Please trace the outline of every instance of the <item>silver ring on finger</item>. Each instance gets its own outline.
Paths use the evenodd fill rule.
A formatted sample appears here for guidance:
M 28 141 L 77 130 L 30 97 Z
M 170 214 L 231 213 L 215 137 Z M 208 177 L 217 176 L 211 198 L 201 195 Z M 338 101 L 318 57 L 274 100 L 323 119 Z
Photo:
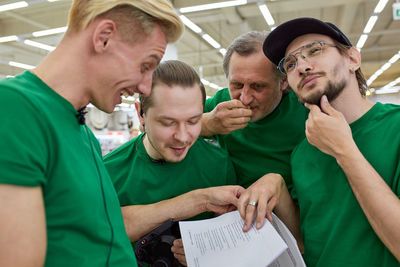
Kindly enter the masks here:
M 252 200 L 248 202 L 248 205 L 256 207 L 257 203 L 256 201 L 252 201 Z

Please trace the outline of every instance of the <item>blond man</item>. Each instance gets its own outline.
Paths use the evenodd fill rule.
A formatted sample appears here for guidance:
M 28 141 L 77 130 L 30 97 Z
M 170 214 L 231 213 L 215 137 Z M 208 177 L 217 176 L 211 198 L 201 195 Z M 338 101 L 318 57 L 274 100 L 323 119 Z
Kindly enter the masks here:
M 136 92 L 148 95 L 151 89 L 151 76 L 163 56 L 167 43 L 177 41 L 183 30 L 183 26 L 172 6 L 165 0 L 119 0 L 115 1 L 97 0 L 75 0 L 70 11 L 68 30 L 58 47 L 34 69 L 0 82 L 0 105 L 3 113 L 13 114 L 1 119 L 3 126 L 0 131 L 1 143 L 0 169 L 2 173 L 0 180 L 0 266 L 136 266 L 136 261 L 126 233 L 117 196 L 102 161 L 98 143 L 84 121 L 80 111 L 89 103 L 106 112 L 112 112 L 116 104 L 121 103 L 121 95 L 125 93 L 131 95 Z

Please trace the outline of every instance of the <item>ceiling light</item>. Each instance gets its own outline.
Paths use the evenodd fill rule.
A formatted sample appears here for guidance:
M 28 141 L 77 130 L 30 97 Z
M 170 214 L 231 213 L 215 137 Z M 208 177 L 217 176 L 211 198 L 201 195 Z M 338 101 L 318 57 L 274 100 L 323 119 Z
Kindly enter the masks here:
M 364 29 L 363 33 L 366 34 L 370 33 L 378 18 L 378 16 L 376 15 L 374 15 L 370 17 Z
M 386 5 L 388 1 L 389 0 L 380 0 L 374 10 L 374 13 L 378 14 L 379 13 L 383 10 Z
M 225 48 L 221 48 L 220 50 L 219 48 L 219 51 L 224 57 L 227 51 Z
M 396 62 L 400 57 L 400 51 L 392 57 L 388 62 L 390 62 L 392 64 Z
M 211 83 L 209 81 L 202 78 L 201 81 L 203 84 L 203 85 L 207 86 Z
M 361 49 L 364 45 L 368 37 L 368 35 L 366 34 L 362 34 L 360 37 L 359 41 L 357 43 L 356 48 L 360 50 L 361 50 Z
M 38 37 L 43 36 L 55 34 L 62 33 L 66 32 L 67 28 L 67 26 L 63 27 L 51 29 L 40 31 L 33 32 L 32 34 L 34 37 Z
M 388 62 L 386 62 L 381 68 L 382 72 L 386 71 L 392 64 Z
M 369 86 L 374 80 L 386 70 L 400 58 L 400 51 L 397 53 L 387 62 L 372 75 L 371 76 L 367 81 L 367 85 Z
M 260 4 L 258 6 L 264 18 L 269 26 L 274 26 L 275 24 L 275 22 L 266 4 Z
M 196 33 L 201 33 L 202 31 L 202 29 L 195 24 L 185 16 L 183 15 L 181 15 L 179 16 L 183 23 L 193 31 Z
M 27 45 L 35 47 L 49 51 L 52 51 L 56 48 L 53 46 L 51 46 L 41 43 L 29 40 L 24 40 L 24 43 Z
M 10 61 L 7 63 L 11 66 L 12 66 L 24 69 L 29 69 L 27 70 L 35 68 L 35 66 L 25 64 L 17 62 L 11 61 Z
M 400 89 L 400 87 L 394 87 L 387 85 L 384 87 L 383 87 L 375 92 L 375 94 L 385 94 L 394 93 L 398 93 Z
M 237 0 L 235 1 L 230 1 L 208 4 L 193 6 L 182 8 L 179 9 L 180 12 L 183 13 L 193 12 L 206 10 L 215 9 L 234 6 L 243 5 L 247 4 L 247 0 Z
M 21 8 L 29 6 L 28 5 L 28 3 L 24 1 L 20 1 L 18 2 L 2 5 L 0 5 L 0 12 L 5 11 Z
M 8 42 L 13 41 L 17 41 L 18 39 L 19 38 L 15 35 L 11 35 L 11 36 L 0 37 L 0 43 Z
M 219 49 L 221 46 L 218 42 L 214 40 L 211 36 L 207 34 L 203 34 L 202 37 L 205 40 L 212 46 L 217 49 Z

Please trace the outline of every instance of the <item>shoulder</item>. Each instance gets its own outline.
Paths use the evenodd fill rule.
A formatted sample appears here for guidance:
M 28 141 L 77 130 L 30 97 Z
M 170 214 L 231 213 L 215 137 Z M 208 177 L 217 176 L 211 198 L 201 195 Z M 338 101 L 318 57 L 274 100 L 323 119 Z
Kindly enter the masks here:
M 128 141 L 119 147 L 104 156 L 103 159 L 106 164 L 112 161 L 118 160 L 121 158 L 125 159 L 131 155 L 133 155 L 136 150 L 137 145 L 139 144 L 142 139 L 143 133 L 138 136 Z
M 225 88 L 218 91 L 217 91 L 213 97 L 207 99 L 205 105 L 205 112 L 209 112 L 210 111 L 219 103 L 231 100 L 231 99 L 228 88 Z
M 209 158 L 224 158 L 228 157 L 228 152 L 223 149 L 220 146 L 217 141 L 216 141 L 212 139 L 201 137 L 200 136 L 193 146 L 194 151 L 200 154 L 203 153 L 203 158 L 205 154 Z

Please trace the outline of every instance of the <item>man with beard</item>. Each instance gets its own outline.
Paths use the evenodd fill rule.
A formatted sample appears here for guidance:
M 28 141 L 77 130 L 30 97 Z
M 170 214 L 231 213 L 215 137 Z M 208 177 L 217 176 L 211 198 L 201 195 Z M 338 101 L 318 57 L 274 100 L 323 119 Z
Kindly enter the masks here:
M 306 109 L 298 100 L 293 92 L 287 88 L 286 77 L 276 69 L 275 65 L 262 54 L 262 44 L 269 33 L 253 31 L 244 34 L 235 39 L 228 48 L 223 60 L 223 69 L 227 78 L 229 87 L 218 91 L 213 98 L 206 100 L 205 111 L 202 120 L 202 136 L 215 136 L 220 144 L 227 150 L 234 164 L 238 179 L 238 184 L 256 191 L 264 186 L 256 186 L 252 183 L 263 184 L 270 184 L 276 180 L 272 176 L 283 176 L 289 188 L 291 184 L 290 155 L 295 146 L 305 138 L 304 129 L 304 123 L 306 119 Z M 271 197 L 267 202 L 257 203 L 260 213 L 264 213 L 267 208 L 270 212 L 276 199 Z M 250 229 L 250 219 L 245 226 L 245 230 Z M 246 204 L 255 205 L 248 198 Z M 262 224 L 264 218 L 259 218 L 258 222 Z M 264 194 L 261 191 L 253 194 Z M 243 195 L 242 200 L 247 198 Z
M 201 126 L 201 120 L 206 95 L 204 87 L 194 69 L 181 61 L 164 61 L 153 73 L 152 88 L 150 96 L 140 95 L 140 106 L 136 105 L 140 120 L 145 132 L 105 156 L 104 161 L 115 186 L 120 202 L 127 232 L 131 242 L 135 241 L 171 218 L 177 221 L 189 218 L 201 214 L 198 218 L 208 218 L 211 214 L 202 214 L 206 212 L 225 213 L 237 204 L 237 196 L 243 188 L 239 186 L 229 186 L 237 183 L 233 166 L 226 151 L 214 144 L 199 137 Z M 181 260 L 182 256 L 177 254 L 176 257 Z
M 365 96 L 367 86 L 360 69 L 361 59 L 359 51 L 353 47 L 349 40 L 335 25 L 311 18 L 299 18 L 287 22 L 276 28 L 264 42 L 263 49 L 266 56 L 280 68 L 287 76 L 289 84 L 300 99 L 310 111 L 306 126 L 306 139 L 294 150 L 291 162 L 292 166 L 293 188 L 291 193 L 298 206 L 278 205 L 278 209 L 287 209 L 285 214 L 292 215 L 292 220 L 301 226 L 301 231 L 304 242 L 304 258 L 308 266 L 399 266 L 400 254 L 400 228 L 398 224 L 400 220 L 400 122 L 400 107 L 392 104 L 370 103 Z M 291 200 L 286 189 L 280 192 L 280 201 L 290 204 Z M 245 204 L 241 202 L 241 212 L 244 217 Z

